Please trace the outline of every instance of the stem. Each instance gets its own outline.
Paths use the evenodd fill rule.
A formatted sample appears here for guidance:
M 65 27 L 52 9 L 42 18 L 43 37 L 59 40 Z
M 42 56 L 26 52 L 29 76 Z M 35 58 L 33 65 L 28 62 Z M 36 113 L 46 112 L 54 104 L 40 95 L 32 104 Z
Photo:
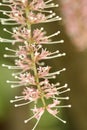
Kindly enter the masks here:
M 44 107 L 46 107 L 45 99 L 44 99 L 43 93 L 42 93 L 41 87 L 40 88 L 39 77 L 38 77 L 38 72 L 37 71 L 36 63 L 34 59 L 34 52 L 33 51 L 31 51 L 31 59 L 33 64 L 33 72 L 34 72 L 34 77 L 35 77 L 36 84 L 38 89 L 40 92 L 42 94 L 40 96 L 41 96 L 41 99 L 44 106 Z M 28 15 L 29 15 L 29 9 L 27 7 L 25 13 L 26 13 L 26 18 L 28 18 Z M 31 33 L 31 24 L 29 24 L 29 22 L 27 21 L 27 26 L 30 31 L 30 33 Z M 29 44 L 31 44 L 31 42 L 30 42 L 31 40 L 29 41 Z M 30 34 L 31 35 L 31 34 Z
M 34 52 L 31 53 L 31 58 L 33 62 L 33 68 L 35 79 L 37 86 L 37 87 L 41 94 L 40 97 L 41 95 L 41 99 L 44 106 L 45 108 L 46 105 L 43 95 L 39 82 L 39 80 L 37 70 L 36 64 L 34 60 Z

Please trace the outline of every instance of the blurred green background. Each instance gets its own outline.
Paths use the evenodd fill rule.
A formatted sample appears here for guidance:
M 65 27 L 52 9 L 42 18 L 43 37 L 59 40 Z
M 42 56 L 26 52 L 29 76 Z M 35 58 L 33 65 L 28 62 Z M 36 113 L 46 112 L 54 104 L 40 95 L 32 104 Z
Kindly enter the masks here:
M 67 121 L 67 124 L 64 124 L 50 116 L 49 114 L 45 113 L 36 129 L 37 130 L 83 130 L 87 130 L 87 51 L 86 47 L 84 51 L 80 51 L 74 46 L 73 42 L 66 32 L 64 22 L 63 23 L 64 19 L 62 21 L 51 23 L 45 24 L 44 27 L 46 31 L 47 29 L 48 35 L 59 30 L 61 31 L 61 34 L 53 39 L 54 40 L 58 40 L 63 39 L 65 40 L 64 44 L 58 44 L 46 46 L 50 51 L 54 51 L 57 49 L 59 49 L 61 53 L 66 51 L 66 57 L 63 57 L 51 60 L 49 64 L 49 62 L 46 62 L 53 67 L 55 71 L 64 67 L 68 70 L 67 71 L 63 73 L 61 73 L 61 75 L 57 77 L 56 81 L 60 81 L 62 83 L 60 84 L 68 83 L 69 87 L 71 88 L 71 92 L 65 94 L 70 96 L 70 100 L 67 102 L 63 102 L 67 104 L 67 103 L 72 104 L 72 108 L 63 108 L 60 112 L 60 116 Z M 32 121 L 25 125 L 23 122 L 23 120 L 29 117 L 29 108 L 30 107 L 26 106 L 19 108 L 14 108 L 13 104 L 10 104 L 10 99 L 13 99 L 15 95 L 19 95 L 20 89 L 11 89 L 9 84 L 6 83 L 6 80 L 12 80 L 12 78 L 11 73 L 14 71 L 2 67 L 2 63 L 7 64 L 13 65 L 14 63 L 12 59 L 9 59 L 3 58 L 3 54 L 7 53 L 6 52 L 4 48 L 7 46 L 12 48 L 12 45 L 8 43 L 0 43 L 0 130 L 31 130 L 34 124 L 33 121 Z M 53 10 L 57 13 L 57 14 L 63 17 L 62 15 L 61 8 L 61 4 L 59 0 L 54 0 L 54 2 L 59 3 L 60 3 L 60 7 Z M 3 27 L 0 23 L 0 36 L 5 37 L 11 37 L 7 33 L 3 32 Z M 10 29 L 10 26 L 7 26 L 8 29 Z M 44 25 L 42 25 L 42 23 L 39 27 Z M 0 17 L 2 17 L 1 13 Z M 34 26 L 35 28 L 38 26 Z

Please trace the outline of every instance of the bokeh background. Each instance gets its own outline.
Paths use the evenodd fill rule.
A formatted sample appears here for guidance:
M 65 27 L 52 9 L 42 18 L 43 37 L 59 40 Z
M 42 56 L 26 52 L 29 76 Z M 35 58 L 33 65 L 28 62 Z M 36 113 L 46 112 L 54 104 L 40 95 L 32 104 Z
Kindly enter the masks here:
M 59 30 L 61 31 L 61 34 L 53 39 L 54 40 L 58 40 L 63 39 L 66 41 L 62 44 L 58 44 L 47 46 L 49 45 L 45 46 L 51 51 L 56 51 L 54 50 L 59 49 L 61 53 L 66 51 L 66 57 L 63 57 L 52 60 L 49 62 L 45 61 L 55 69 L 53 70 L 60 69 L 66 67 L 67 71 L 58 76 L 56 80 L 61 82 L 61 84 L 68 83 L 69 87 L 71 88 L 71 92 L 67 93 L 66 95 L 70 96 L 70 100 L 67 102 L 63 102 L 65 105 L 65 103 L 72 104 L 72 108 L 68 109 L 67 108 L 60 110 L 60 116 L 67 121 L 67 124 L 64 124 L 59 121 L 55 119 L 47 113 L 43 116 L 36 130 L 87 130 L 87 0 L 54 0 L 54 2 L 60 4 L 60 8 L 53 9 L 57 14 L 57 15 L 61 16 L 63 20 L 58 22 L 50 23 L 49 23 L 45 25 L 38 25 L 40 28 L 40 26 L 44 26 L 45 30 L 47 30 L 48 35 Z M 7 68 L 3 68 L 2 65 L 3 63 L 12 65 L 14 64 L 13 59 L 9 59 L 3 58 L 3 54 L 5 54 L 6 53 L 4 48 L 7 46 L 12 48 L 13 46 L 9 43 L 0 43 L 0 130 L 31 130 L 34 124 L 34 122 L 32 121 L 25 125 L 23 122 L 23 120 L 29 117 L 30 112 L 29 110 L 29 106 L 25 106 L 20 108 L 14 108 L 13 104 L 10 104 L 10 99 L 13 99 L 16 94 L 17 96 L 20 92 L 20 89 L 11 89 L 9 84 L 5 83 L 7 79 L 13 80 L 11 74 L 14 70 L 8 70 Z M 3 27 L 0 23 L 0 36 L 7 38 L 11 37 L 9 35 L 3 31 Z M 11 26 L 5 26 L 6 28 L 11 29 Z M 0 12 L 0 17 L 2 17 L 2 15 Z M 1 10 L 3 8 L 1 7 L 0 7 Z M 34 26 L 35 28 L 38 26 Z

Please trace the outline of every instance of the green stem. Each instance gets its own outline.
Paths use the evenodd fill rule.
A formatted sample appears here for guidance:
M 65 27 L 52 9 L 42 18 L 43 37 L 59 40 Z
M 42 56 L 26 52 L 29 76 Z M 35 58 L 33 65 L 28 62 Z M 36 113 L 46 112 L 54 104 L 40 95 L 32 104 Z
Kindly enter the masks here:
M 35 52 L 31 51 L 31 58 L 33 65 L 33 70 L 36 83 L 38 89 L 40 93 L 41 99 L 44 106 L 45 108 L 46 106 L 45 100 L 40 86 L 40 84 L 38 74 L 35 60 L 34 59 L 34 53 Z M 27 7 L 25 13 L 26 13 L 26 17 L 28 20 L 29 11 L 29 9 Z M 28 21 L 27 22 L 27 26 L 31 33 L 31 23 L 30 25 Z M 30 42 L 29 40 L 29 44 L 32 44 Z M 30 35 L 31 35 L 31 34 L 30 33 Z
M 38 75 L 36 64 L 34 60 L 34 52 L 31 53 L 31 58 L 33 62 L 33 68 L 35 79 L 37 86 L 38 90 L 39 90 L 42 102 L 45 108 L 46 105 L 45 100 L 43 96 L 43 93 L 41 89 Z

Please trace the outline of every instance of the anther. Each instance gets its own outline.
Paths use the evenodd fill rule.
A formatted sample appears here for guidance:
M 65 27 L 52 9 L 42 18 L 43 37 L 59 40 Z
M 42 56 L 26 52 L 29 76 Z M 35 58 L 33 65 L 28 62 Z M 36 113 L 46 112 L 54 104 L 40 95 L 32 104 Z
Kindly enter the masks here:
M 5 47 L 5 50 L 9 50 L 8 47 Z
M 67 88 L 68 84 L 65 84 L 64 87 Z
M 59 5 L 57 4 L 54 6 L 59 7 Z
M 63 68 L 63 71 L 66 71 L 66 68 Z
M 12 72 L 12 76 L 15 76 L 14 72 L 13 74 Z
M 69 108 L 71 108 L 71 105 L 68 105 Z
M 69 100 L 69 97 L 66 97 L 67 100 Z
M 8 81 L 7 79 L 6 83 L 10 83 L 9 79 Z
M 11 88 L 14 88 L 14 85 L 11 85 Z
M 3 27 L 3 31 L 6 31 L 8 29 L 4 28 Z
M 13 103 L 13 100 L 10 100 L 10 103 Z
M 18 105 L 16 104 L 13 106 L 18 107 Z
M 5 67 L 5 64 L 2 64 L 2 67 Z
M 52 3 L 51 6 L 54 6 L 54 3 Z
M 51 10 L 48 12 L 52 13 L 54 11 Z
M 27 123 L 29 121 L 25 120 L 24 119 L 24 123 Z
M 6 15 L 6 12 L 3 12 L 4 15 Z
M 44 29 L 42 26 L 40 30 L 43 31 Z
M 51 78 L 55 79 L 57 77 L 55 75 Z
M 18 96 L 15 96 L 15 99 L 18 99 Z
M 11 66 L 8 66 L 8 69 L 11 69 Z
M 64 43 L 64 40 L 59 41 L 62 43 Z

